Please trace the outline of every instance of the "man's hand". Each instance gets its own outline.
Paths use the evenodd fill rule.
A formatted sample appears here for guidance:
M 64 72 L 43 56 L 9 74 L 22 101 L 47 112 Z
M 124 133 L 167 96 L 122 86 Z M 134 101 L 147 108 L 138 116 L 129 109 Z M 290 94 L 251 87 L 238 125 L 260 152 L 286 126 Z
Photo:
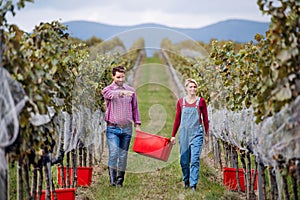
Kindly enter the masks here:
M 136 124 L 135 127 L 136 130 L 141 131 L 140 125 Z
M 132 96 L 134 92 L 126 90 L 121 90 L 119 94 L 121 97 L 126 96 L 124 95 L 129 96 L 131 97 Z

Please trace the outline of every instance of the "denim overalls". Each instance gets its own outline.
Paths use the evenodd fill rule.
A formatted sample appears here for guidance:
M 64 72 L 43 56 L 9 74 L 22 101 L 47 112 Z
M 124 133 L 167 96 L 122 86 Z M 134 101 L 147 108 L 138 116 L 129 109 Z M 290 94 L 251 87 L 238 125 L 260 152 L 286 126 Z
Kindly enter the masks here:
M 181 113 L 180 132 L 179 138 L 180 148 L 180 163 L 183 175 L 183 180 L 186 184 L 189 183 L 191 187 L 197 185 L 198 181 L 198 177 L 200 166 L 200 156 L 202 148 L 203 140 L 203 130 L 202 126 L 199 121 L 199 116 L 198 109 L 200 97 L 198 97 L 195 107 L 186 107 L 185 96 L 183 99 L 183 104 Z

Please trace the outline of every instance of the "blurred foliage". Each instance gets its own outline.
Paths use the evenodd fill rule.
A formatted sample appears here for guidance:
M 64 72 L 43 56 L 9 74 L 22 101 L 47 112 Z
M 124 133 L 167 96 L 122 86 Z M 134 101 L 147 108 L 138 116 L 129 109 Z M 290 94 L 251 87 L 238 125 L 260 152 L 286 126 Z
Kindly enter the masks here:
M 161 47 L 167 51 L 168 55 L 176 70 L 182 74 L 183 79 L 190 77 L 197 79 L 200 83 L 199 94 L 209 100 L 213 99 L 215 104 L 219 107 L 223 105 L 230 110 L 236 111 L 252 106 L 254 109 L 257 123 L 261 121 L 266 117 L 271 116 L 280 111 L 282 107 L 299 97 L 300 89 L 300 35 L 299 31 L 300 25 L 300 3 L 297 1 L 288 1 L 280 0 L 276 4 L 272 1 L 266 0 L 257 0 L 258 5 L 263 14 L 271 15 L 271 20 L 270 27 L 265 36 L 258 34 L 254 36 L 255 42 L 251 41 L 245 44 L 241 44 L 230 41 L 223 41 L 211 40 L 209 45 L 199 41 L 197 45 L 201 46 L 210 53 L 210 59 L 188 58 L 181 54 L 181 48 L 186 48 L 192 44 L 182 45 L 181 46 L 173 44 L 170 40 L 166 39 L 161 43 Z
M 300 43 L 299 27 L 300 9 L 300 4 L 295 1 L 281 1 L 275 6 L 272 1 L 257 1 L 263 13 L 271 15 L 271 21 L 270 28 L 265 37 L 258 34 L 255 36 L 256 44 L 249 42 L 244 49 L 235 52 L 231 42 L 222 45 L 222 47 L 218 46 L 214 42 L 211 54 L 214 63 L 222 68 L 220 72 L 222 75 L 224 86 L 228 93 L 226 97 L 226 107 L 232 110 L 241 109 L 245 107 L 253 106 L 258 123 L 267 116 L 271 116 L 280 111 L 282 107 L 295 99 L 299 95 L 300 89 L 300 61 L 299 57 Z
M 81 62 L 87 58 L 87 50 L 83 44 L 70 43 L 68 39 L 68 34 L 65 27 L 58 22 L 55 21 L 50 23 L 42 23 L 35 28 L 31 34 L 26 33 L 21 30 L 15 25 L 10 25 L 5 33 L 3 47 L 4 50 L 2 59 L 4 68 L 6 68 L 14 79 L 21 83 L 29 100 L 20 115 L 20 134 L 18 140 L 14 145 L 15 157 L 22 157 L 34 150 L 38 151 L 42 149 L 46 151 L 50 151 L 54 144 L 51 134 L 53 134 L 53 128 L 51 124 L 37 127 L 32 125 L 28 120 L 35 115 L 43 115 L 48 114 L 48 107 L 54 107 L 56 110 L 63 109 L 70 112 L 72 105 L 70 99 L 72 98 L 71 93 L 77 73 L 77 69 Z M 65 105 L 56 105 L 56 99 L 63 99 Z
M 26 2 L 33 2 L 33 0 L 18 0 L 13 2 L 13 0 L 1 0 L 0 3 L 0 26 L 5 26 L 7 25 L 6 14 L 10 12 L 14 17 L 15 15 L 15 7 L 17 7 L 19 9 L 24 8 Z

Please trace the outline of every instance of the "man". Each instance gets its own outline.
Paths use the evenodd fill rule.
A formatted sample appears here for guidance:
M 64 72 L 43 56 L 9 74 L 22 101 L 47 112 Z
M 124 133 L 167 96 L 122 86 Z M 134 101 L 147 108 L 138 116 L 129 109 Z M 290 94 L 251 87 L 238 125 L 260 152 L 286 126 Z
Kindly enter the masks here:
M 112 74 L 113 82 L 102 90 L 102 93 L 106 102 L 106 112 L 105 119 L 107 126 L 106 134 L 109 153 L 109 158 L 108 163 L 110 182 L 110 186 L 115 186 L 122 187 L 123 185 L 125 172 L 127 164 L 128 149 L 129 147 L 132 135 L 132 125 L 134 124 L 136 130 L 140 130 L 141 123 L 136 94 L 134 88 L 131 87 L 124 83 L 125 79 L 125 69 L 123 66 L 119 66 L 112 69 Z

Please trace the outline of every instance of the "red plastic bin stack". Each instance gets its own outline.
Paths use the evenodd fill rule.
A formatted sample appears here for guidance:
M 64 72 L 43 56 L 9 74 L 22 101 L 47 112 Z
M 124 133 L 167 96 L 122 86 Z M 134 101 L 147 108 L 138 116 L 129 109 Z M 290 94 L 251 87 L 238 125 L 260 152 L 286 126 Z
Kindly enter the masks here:
M 91 167 L 77 167 L 77 186 L 86 187 L 91 185 L 92 179 L 92 172 L 93 168 Z M 58 182 L 59 186 L 60 186 L 64 185 L 62 183 L 61 172 L 61 168 L 59 165 L 57 169 L 58 171 Z M 71 168 L 69 168 L 69 174 L 70 180 L 69 185 L 72 185 L 72 181 L 73 169 Z M 64 180 L 66 183 L 66 167 L 64 167 Z
M 238 189 L 238 185 L 236 177 L 236 168 L 225 168 L 224 166 L 223 171 L 223 183 L 229 190 L 233 190 L 237 191 Z M 240 183 L 242 193 L 243 192 L 245 192 L 245 184 L 244 175 L 244 171 L 243 169 L 239 169 L 238 171 L 238 175 Z M 258 178 L 257 172 L 256 174 L 254 186 L 254 190 L 258 189 L 257 188 L 257 184 Z M 254 170 L 251 170 L 251 175 L 253 178 L 254 172 Z
M 75 200 L 75 193 L 76 189 L 74 188 L 66 188 L 64 189 L 56 189 L 55 191 L 57 196 L 57 200 Z M 44 190 L 43 189 L 40 200 L 45 200 L 46 198 L 46 191 Z M 51 191 L 51 195 L 50 199 L 53 200 L 54 200 L 54 195 Z
M 134 140 L 133 149 L 133 151 L 142 155 L 151 157 L 160 160 L 167 162 L 172 148 L 172 144 L 170 143 L 170 139 L 165 137 L 137 130 L 136 132 L 136 136 Z

